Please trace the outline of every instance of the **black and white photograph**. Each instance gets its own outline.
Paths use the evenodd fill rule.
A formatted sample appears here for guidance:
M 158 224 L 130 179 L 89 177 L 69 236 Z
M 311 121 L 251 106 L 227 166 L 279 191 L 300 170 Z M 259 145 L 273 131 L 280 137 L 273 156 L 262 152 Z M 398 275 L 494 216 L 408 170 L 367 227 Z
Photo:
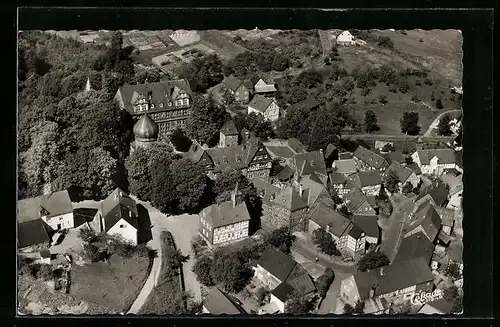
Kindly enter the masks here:
M 17 41 L 17 309 L 19 315 L 228 315 L 333 314 L 338 315 L 463 314 L 463 231 L 462 93 L 463 66 L 462 33 L 459 29 L 279 29 L 254 28 L 233 30 L 204 29 L 148 30 L 18 30 Z

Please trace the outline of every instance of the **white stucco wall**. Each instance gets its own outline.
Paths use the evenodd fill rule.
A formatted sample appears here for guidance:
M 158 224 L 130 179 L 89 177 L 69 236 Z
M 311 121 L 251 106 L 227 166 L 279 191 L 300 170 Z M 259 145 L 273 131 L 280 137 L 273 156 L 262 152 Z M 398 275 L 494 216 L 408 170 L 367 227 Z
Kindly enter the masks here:
M 110 235 L 116 235 L 116 234 L 120 235 L 125 239 L 129 241 L 134 245 L 137 245 L 137 229 L 123 219 L 121 219 L 110 229 L 106 232 Z M 121 229 L 120 225 L 124 225 Z
M 56 216 L 49 218 L 42 216 L 42 220 L 48 224 L 53 230 L 64 229 L 74 228 L 74 216 L 73 212 L 65 214 L 58 216 Z M 60 229 L 59 226 L 57 226 L 60 225 Z
M 280 312 L 283 313 L 284 313 L 284 311 L 285 303 L 280 300 L 275 296 L 272 294 L 271 293 L 270 302 L 270 303 L 274 303 L 278 307 Z

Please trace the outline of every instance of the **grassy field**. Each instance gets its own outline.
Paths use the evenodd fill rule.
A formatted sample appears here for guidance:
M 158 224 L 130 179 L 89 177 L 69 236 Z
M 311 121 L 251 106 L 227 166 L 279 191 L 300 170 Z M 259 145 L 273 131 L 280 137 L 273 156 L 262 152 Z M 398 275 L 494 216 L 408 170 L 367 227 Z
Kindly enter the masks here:
M 94 315 L 117 314 L 118 312 L 99 304 L 88 302 L 72 296 L 63 292 L 50 290 L 47 285 L 40 281 L 26 276 L 19 276 L 18 283 L 18 309 L 20 314 L 83 314 Z
M 129 258 L 122 258 L 116 255 L 112 255 L 108 263 L 104 262 L 99 262 L 88 264 L 81 266 L 75 264 L 72 268 L 71 276 L 72 282 L 70 290 L 70 294 L 83 300 L 99 304 L 120 312 L 124 312 L 128 310 L 141 290 L 148 276 L 149 272 L 150 260 L 147 258 L 136 256 Z
M 179 273 L 178 271 L 174 272 L 171 271 L 169 254 L 169 248 L 173 247 L 175 250 L 175 244 L 172 243 L 173 239 L 169 240 L 166 234 L 162 233 L 162 261 L 158 285 L 153 290 L 141 309 L 141 314 L 161 314 L 170 313 L 167 302 L 172 299 L 177 299 L 181 298 L 182 290 L 181 280 L 178 275 L 172 276 L 171 273 Z
M 208 30 L 204 31 L 198 31 L 201 39 L 201 43 L 207 46 L 216 52 L 221 59 L 222 60 L 228 60 L 233 57 L 247 50 L 243 47 L 233 42 L 231 36 L 221 31 L 213 30 Z
M 384 105 L 380 104 L 366 104 L 362 103 L 349 106 L 349 111 L 359 123 L 364 123 L 364 115 L 367 110 L 373 110 L 377 116 L 380 131 L 376 132 L 378 134 L 383 134 L 396 135 L 401 134 L 400 125 L 400 120 L 404 112 L 411 111 L 415 111 L 419 113 L 419 122 L 421 125 L 421 133 L 424 133 L 437 115 L 430 109 L 424 105 L 409 103 L 390 103 L 390 102 Z

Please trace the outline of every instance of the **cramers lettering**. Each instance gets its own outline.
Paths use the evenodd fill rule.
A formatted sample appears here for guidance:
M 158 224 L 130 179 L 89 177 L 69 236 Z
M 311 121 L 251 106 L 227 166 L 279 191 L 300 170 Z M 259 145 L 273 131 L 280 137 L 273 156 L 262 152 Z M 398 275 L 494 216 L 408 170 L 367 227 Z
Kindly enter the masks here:
M 414 293 L 411 298 L 411 303 L 414 305 L 423 305 L 429 302 L 431 302 L 442 298 L 443 297 L 442 292 L 441 290 L 437 289 L 431 293 L 425 292 Z

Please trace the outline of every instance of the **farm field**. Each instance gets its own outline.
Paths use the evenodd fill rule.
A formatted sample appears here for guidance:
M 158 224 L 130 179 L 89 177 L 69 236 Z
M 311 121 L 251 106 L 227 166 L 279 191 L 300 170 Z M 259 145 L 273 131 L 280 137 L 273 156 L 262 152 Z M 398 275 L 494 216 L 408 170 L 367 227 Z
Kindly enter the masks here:
M 116 255 L 112 255 L 108 263 L 104 262 L 99 262 L 87 264 L 81 266 L 74 264 L 71 271 L 71 276 L 72 282 L 70 290 L 70 294 L 80 299 L 99 304 L 109 308 L 118 312 L 126 312 L 135 300 L 142 288 L 149 274 L 149 267 L 150 263 L 148 258 L 134 256 L 130 258 L 121 258 Z
M 201 39 L 201 43 L 205 45 L 217 53 L 221 60 L 228 60 L 238 54 L 243 52 L 247 50 L 246 48 L 233 42 L 232 37 L 222 31 L 212 30 L 208 30 L 204 31 L 199 31 Z

